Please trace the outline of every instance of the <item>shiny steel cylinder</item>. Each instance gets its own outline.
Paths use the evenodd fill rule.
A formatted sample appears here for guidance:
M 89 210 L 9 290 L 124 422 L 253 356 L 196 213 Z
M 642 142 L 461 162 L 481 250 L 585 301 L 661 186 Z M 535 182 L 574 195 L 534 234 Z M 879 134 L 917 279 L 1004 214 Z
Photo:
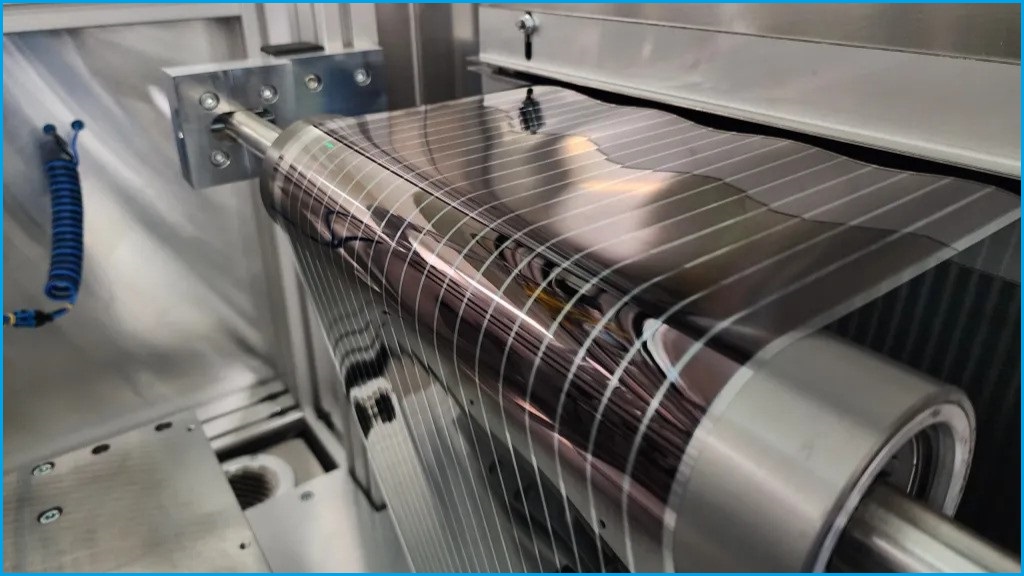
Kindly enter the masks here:
M 831 338 L 809 337 L 794 342 L 747 375 L 729 384 L 709 410 L 714 425 L 698 430 L 688 450 L 693 459 L 685 494 L 676 494 L 675 565 L 698 571 L 715 571 L 725 563 L 746 570 L 825 570 L 844 528 L 866 491 L 882 474 L 908 494 L 949 515 L 955 511 L 963 490 L 973 445 L 974 414 L 961 391 L 940 386 L 881 357 Z M 931 467 L 915 466 L 914 462 L 934 462 Z
M 895 234 L 910 211 L 874 222 L 875 204 L 832 208 L 825 219 L 810 197 L 767 212 L 763 203 L 786 204 L 788 195 L 842 181 L 832 200 L 868 187 L 902 199 L 915 191 L 950 188 L 916 208 L 938 219 L 966 201 L 991 194 L 972 184 L 915 175 L 905 181 L 805 145 L 712 132 L 661 112 L 632 113 L 557 88 L 523 90 L 365 118 L 315 118 L 286 128 L 268 148 L 271 132 L 245 115 L 227 125 L 251 150 L 266 150 L 261 188 L 267 211 L 294 237 L 323 316 L 357 318 L 371 343 L 385 340 L 429 370 L 468 417 L 501 440 L 489 446 L 497 462 L 521 459 L 523 465 L 499 467 L 503 487 L 551 483 L 562 493 L 557 501 L 543 503 L 547 523 L 581 521 L 629 569 L 640 571 L 824 570 L 862 496 L 882 473 L 902 491 L 946 514 L 954 512 L 962 493 L 974 440 L 973 413 L 963 393 L 866 350 L 809 329 L 898 284 L 896 279 L 947 256 L 962 240 L 935 226 L 926 234 Z M 1000 222 L 1019 200 L 994 194 L 990 203 L 958 220 L 959 230 L 981 230 Z M 841 267 L 859 247 L 888 242 L 891 234 L 897 248 L 859 267 Z M 774 226 L 783 232 L 738 251 L 729 248 Z M 798 259 L 789 255 L 816 234 L 831 239 Z M 396 394 L 419 395 L 423 384 L 396 381 Z M 658 172 L 648 157 L 681 158 Z M 510 508 L 517 497 L 528 507 L 524 489 L 503 494 Z M 750 302 L 771 302 L 736 321 Z M 646 157 L 621 141 L 647 142 Z M 704 230 L 694 242 L 679 240 L 685 230 Z M 606 137 L 619 120 L 619 140 Z M 368 354 L 335 350 L 337 358 Z M 877 206 L 896 205 L 883 194 Z M 747 220 L 746 228 L 722 225 Z M 587 112 L 602 120 L 588 125 Z M 331 341 L 345 341 L 341 328 Z
M 280 128 L 249 111 L 236 111 L 224 116 L 224 125 L 229 134 L 240 142 L 248 149 L 261 157 L 265 156 L 268 151 L 281 132 Z
M 862 501 L 848 524 L 832 562 L 832 567 L 861 572 L 934 572 L 953 573 L 976 572 L 1020 572 L 1020 558 L 1014 558 L 928 508 L 908 499 L 891 488 L 880 485 L 872 488 Z

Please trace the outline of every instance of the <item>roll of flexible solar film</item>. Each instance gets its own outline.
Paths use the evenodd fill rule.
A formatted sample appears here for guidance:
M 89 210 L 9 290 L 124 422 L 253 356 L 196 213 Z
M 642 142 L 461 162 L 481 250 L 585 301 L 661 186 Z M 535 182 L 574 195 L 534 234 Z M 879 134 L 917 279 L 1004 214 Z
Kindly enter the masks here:
M 417 570 L 801 570 L 826 568 L 844 525 L 868 487 L 879 478 L 949 514 L 960 500 L 974 445 L 974 414 L 963 392 L 944 383 L 942 373 L 895 361 L 885 352 L 894 345 L 935 357 L 935 340 L 886 320 L 914 316 L 913 282 L 958 259 L 996 261 L 1020 247 L 988 240 L 1019 221 L 1018 195 L 968 180 L 879 168 L 794 141 L 711 129 L 666 112 L 607 104 L 562 88 L 534 87 L 384 114 L 309 119 L 286 129 L 265 156 L 264 203 L 288 232 L 342 374 L 342 388 L 321 393 L 340 405 L 350 401 L 376 476 Z M 965 252 L 987 242 L 988 256 Z M 901 291 L 884 309 L 877 302 Z

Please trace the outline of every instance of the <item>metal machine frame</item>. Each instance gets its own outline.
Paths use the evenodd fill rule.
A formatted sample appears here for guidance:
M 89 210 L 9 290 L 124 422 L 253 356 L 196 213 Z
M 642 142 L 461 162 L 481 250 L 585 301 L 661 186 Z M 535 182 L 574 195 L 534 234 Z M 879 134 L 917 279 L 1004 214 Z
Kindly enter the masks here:
M 808 36 L 802 31 L 745 23 L 742 17 L 720 22 L 715 14 L 696 10 L 693 21 L 652 24 L 648 14 L 607 12 L 599 8 L 552 9 L 537 5 L 489 6 L 442 16 L 473 32 L 454 53 L 480 41 L 479 60 L 492 71 L 531 74 L 665 104 L 686 107 L 1012 177 L 1019 178 L 1019 58 L 991 46 L 946 47 L 929 45 L 885 46 L 892 38 L 855 39 L 839 42 Z M 257 176 L 260 157 L 242 149 L 256 141 L 265 153 L 278 134 L 250 112 L 279 103 L 277 115 L 283 126 L 312 113 L 345 113 L 324 103 L 331 100 L 308 82 L 316 70 L 344 70 L 348 95 L 365 87 L 359 71 L 375 78 L 384 76 L 378 43 L 396 45 L 396 38 L 378 39 L 379 30 L 402 30 L 399 60 L 412 71 L 405 85 L 391 84 L 391 93 L 404 93 L 409 105 L 450 98 L 453 94 L 425 89 L 425 52 L 433 48 L 431 22 L 416 6 L 240 4 L 198 5 L 173 4 L 114 9 L 104 6 L 17 6 L 5 8 L 5 33 L 205 18 L 238 18 L 247 56 L 257 58 L 263 45 L 307 41 L 324 46 L 327 54 L 296 59 L 170 71 L 177 114 L 175 121 L 186 178 L 198 188 Z M 384 505 L 360 437 L 352 406 L 324 407 L 321 389 L 339 378 L 329 345 L 319 333 L 297 270 L 297 258 L 285 235 L 268 220 L 258 224 L 264 264 L 272 295 L 277 358 L 289 389 L 310 421 L 314 413 L 324 414 L 347 445 L 347 464 L 374 506 Z M 912 108 L 940 77 L 974 78 L 957 84 L 939 106 L 951 125 L 923 124 Z M 557 48 L 558 38 L 544 32 L 554 27 L 581 39 L 581 50 Z M 684 53 L 649 61 L 647 47 L 685 45 Z M 819 96 L 852 91 L 857 83 L 883 88 L 878 95 L 852 92 L 849 99 Z M 806 77 L 810 68 L 818 82 L 796 91 L 779 79 Z M 724 66 L 752 72 L 741 79 L 721 74 Z M 226 118 L 223 135 L 204 133 L 219 118 Z M 921 511 L 889 506 L 886 511 L 920 518 Z M 842 60 L 850 67 L 829 71 L 826 64 Z M 594 43 L 601 38 L 627 39 L 609 46 Z M 948 543 L 942 535 L 929 534 L 935 547 Z M 693 83 L 668 81 L 688 74 L 698 78 Z M 369 405 L 375 400 L 359 397 L 356 401 Z M 969 58 L 950 57 L 959 49 Z M 330 434 L 317 422 L 317 433 Z M 260 203 L 253 184 L 253 202 Z M 756 8 L 744 13 L 757 18 Z
M 480 8 L 481 62 L 645 99 L 718 114 L 1015 177 L 1020 177 L 1020 109 L 1019 22 L 1007 6 L 903 5 L 881 6 L 693 6 L 681 11 L 641 5 L 628 8 L 601 6 L 558 7 L 529 4 Z M 942 40 L 919 32 L 936 19 L 948 27 L 989 39 L 976 45 L 957 45 L 954 33 Z M 911 31 L 904 39 L 885 35 L 893 20 Z M 534 27 L 527 35 L 515 25 L 528 10 Z M 860 23 L 844 38 L 834 32 L 843 20 Z M 523 46 L 528 36 L 533 52 L 526 58 Z
M 254 405 L 278 383 L 254 383 L 251 388 L 196 410 L 225 432 L 211 438 L 211 448 L 219 453 L 250 442 L 254 431 L 272 434 L 281 428 L 305 426 L 321 441 L 329 459 L 338 463 L 342 468 L 320 478 L 312 489 L 327 507 L 327 513 L 315 517 L 317 524 L 312 530 L 323 528 L 334 540 L 319 547 L 308 539 L 302 556 L 284 548 L 273 554 L 265 554 L 271 568 L 288 571 L 297 569 L 358 571 L 367 569 L 406 570 L 408 566 L 400 554 L 396 555 L 393 530 L 384 525 L 390 522 L 367 505 L 357 515 L 375 526 L 370 532 L 381 535 L 380 549 L 359 544 L 367 535 L 330 516 L 331 512 L 353 505 L 352 493 L 359 490 L 347 478 L 346 454 L 331 431 L 316 417 L 316 382 L 337 380 L 337 372 L 316 321 L 311 318 L 292 250 L 285 236 L 266 218 L 256 222 L 263 271 L 270 296 L 274 361 L 295 405 L 284 406 L 278 401 L 269 406 Z M 4 7 L 4 34 L 10 34 L 211 19 L 237 20 L 246 58 L 262 59 L 262 46 L 304 41 L 323 45 L 328 51 L 379 50 L 374 5 L 224 3 L 220 4 L 171 4 L 93 5 L 74 4 L 10 5 Z M 280 411 L 269 415 L 263 425 L 236 432 L 220 414 L 234 410 L 232 418 L 243 416 L 242 412 L 257 413 L 268 409 Z M 289 523 L 276 522 L 272 515 L 294 508 L 299 502 L 279 502 L 263 521 L 249 520 L 256 530 L 288 529 Z M 291 525 L 310 516 L 298 509 L 290 511 Z M 340 557 L 325 558 L 323 552 L 337 550 L 340 545 L 350 551 Z M 255 182 L 250 196 L 253 206 L 262 213 Z M 224 492 L 224 505 L 235 506 L 233 499 Z M 19 475 L 27 471 L 19 467 L 10 473 Z M 249 564 L 249 570 L 267 566 L 261 561 L 260 566 Z M 102 430 L 96 441 L 107 441 Z M 245 550 L 259 557 L 259 550 Z M 151 431 L 153 423 L 142 427 Z

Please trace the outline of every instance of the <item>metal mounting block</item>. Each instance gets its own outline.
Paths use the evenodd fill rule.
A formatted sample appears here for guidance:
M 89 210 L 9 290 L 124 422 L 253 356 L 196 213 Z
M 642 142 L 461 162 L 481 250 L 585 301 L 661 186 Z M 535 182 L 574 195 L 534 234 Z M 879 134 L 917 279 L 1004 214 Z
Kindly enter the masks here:
M 184 177 L 193 188 L 200 189 L 257 177 L 260 160 L 246 151 L 241 144 L 215 129 L 217 118 L 226 113 L 242 110 L 256 111 L 283 128 L 301 118 L 321 114 L 358 115 L 386 109 L 383 54 L 379 48 L 281 58 L 270 58 L 169 68 L 164 70 L 168 77 L 168 89 L 174 134 Z

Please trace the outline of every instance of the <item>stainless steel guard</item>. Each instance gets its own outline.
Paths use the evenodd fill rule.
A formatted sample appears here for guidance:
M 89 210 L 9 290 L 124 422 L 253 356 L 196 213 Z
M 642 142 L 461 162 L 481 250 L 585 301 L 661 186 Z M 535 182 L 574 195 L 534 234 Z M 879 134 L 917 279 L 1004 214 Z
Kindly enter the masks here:
M 377 397 L 394 395 L 421 461 L 401 459 L 383 473 L 426 473 L 438 493 L 437 519 L 420 525 L 459 533 L 435 534 L 417 569 L 611 569 L 656 570 L 734 568 L 823 569 L 855 498 L 899 447 L 894 441 L 940 423 L 952 432 L 949 463 L 919 495 L 947 514 L 956 508 L 969 459 L 973 415 L 959 392 L 815 330 L 1019 218 L 1019 197 L 975 182 L 877 168 L 795 142 L 709 129 L 664 112 L 608 105 L 560 88 L 535 87 L 380 115 L 302 120 L 283 131 L 265 156 L 262 192 L 268 211 L 293 237 L 305 278 L 332 341 L 345 383 L 344 394 L 390 372 L 389 386 L 374 380 L 374 416 L 385 411 Z M 837 415 L 871 430 L 832 440 L 847 466 L 822 489 L 818 508 L 787 533 L 789 546 L 774 546 L 770 533 L 751 559 L 731 558 L 729 545 L 743 545 L 744 531 L 703 557 L 678 539 L 678 526 L 699 531 L 699 520 L 677 516 L 699 497 L 680 494 L 715 484 L 693 472 L 714 458 L 715 435 L 729 429 L 730 405 L 756 409 L 746 382 L 792 382 L 803 399 L 820 388 Z M 778 365 L 795 346 L 831 356 L 849 376 L 809 378 L 802 370 Z M 840 406 L 857 380 L 851 365 L 886 375 L 858 414 Z M 469 508 L 495 511 L 488 523 L 466 513 Z M 461 465 L 495 472 L 459 477 Z M 690 448 L 692 438 L 703 438 L 704 456 Z M 758 422 L 779 417 L 767 406 Z M 440 452 L 425 454 L 430 434 Z M 524 531 L 500 516 L 519 517 Z

